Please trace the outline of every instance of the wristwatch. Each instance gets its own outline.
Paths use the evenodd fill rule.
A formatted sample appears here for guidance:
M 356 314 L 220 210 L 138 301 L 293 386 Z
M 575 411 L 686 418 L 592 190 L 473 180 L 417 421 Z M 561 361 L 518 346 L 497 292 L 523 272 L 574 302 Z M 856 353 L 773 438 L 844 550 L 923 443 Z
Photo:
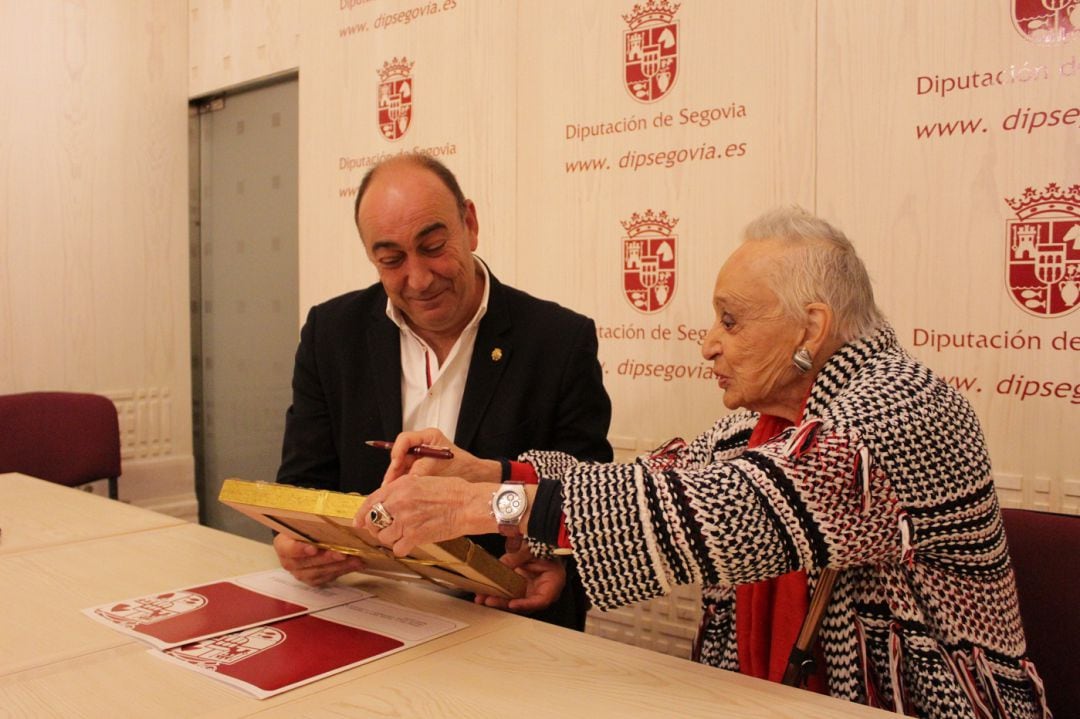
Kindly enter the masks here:
M 492 515 L 496 518 L 500 533 L 507 537 L 506 542 L 506 552 L 514 552 L 521 547 L 522 533 L 520 529 L 520 521 L 528 507 L 528 498 L 523 485 L 514 483 L 502 483 L 493 495 L 491 504 L 492 510 Z

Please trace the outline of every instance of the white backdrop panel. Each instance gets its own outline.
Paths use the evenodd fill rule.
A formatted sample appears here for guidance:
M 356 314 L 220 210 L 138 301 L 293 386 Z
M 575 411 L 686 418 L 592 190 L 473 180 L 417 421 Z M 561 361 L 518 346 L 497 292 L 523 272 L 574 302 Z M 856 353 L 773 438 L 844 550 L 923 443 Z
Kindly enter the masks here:
M 633 26 L 635 4 L 624 0 L 552 5 L 525 2 L 520 6 L 518 96 L 518 234 L 521 286 L 595 317 L 600 331 L 600 353 L 614 406 L 613 440 L 621 450 L 645 449 L 674 435 L 695 436 L 724 412 L 719 391 L 700 353 L 700 335 L 712 323 L 711 294 L 716 271 L 734 246 L 741 227 L 757 213 L 782 201 L 813 207 L 814 4 L 810 2 L 686 2 L 660 20 Z M 649 212 L 666 214 L 674 260 L 666 290 L 632 300 L 623 281 L 635 282 L 637 267 L 624 271 L 625 240 L 634 234 L 623 225 Z M 662 60 L 669 59 L 665 93 L 648 103 L 635 96 L 626 76 L 627 64 L 637 67 L 636 45 L 646 48 L 654 41 Z M 646 256 L 662 243 L 664 232 L 643 232 L 641 251 Z M 646 86 L 638 92 L 655 93 L 661 85 Z
M 1076 512 L 1080 501 L 1080 444 L 1073 439 L 1080 414 L 1080 316 L 1072 290 L 1065 281 L 1037 293 L 1054 295 L 1058 313 L 1023 307 L 1024 297 L 1013 298 L 1009 285 L 1011 225 L 1019 216 L 1005 200 L 1023 197 L 1028 187 L 1040 195 L 1054 182 L 1060 201 L 1042 206 L 1059 234 L 1075 230 L 1066 269 L 1080 281 L 1080 69 L 1077 65 L 1078 35 L 1063 43 L 1032 42 L 1015 24 L 1012 3 L 986 1 L 879 3 L 824 0 L 819 17 L 818 187 L 820 211 L 847 231 L 868 264 L 881 305 L 895 325 L 902 343 L 970 397 L 983 422 L 999 483 L 1009 502 Z

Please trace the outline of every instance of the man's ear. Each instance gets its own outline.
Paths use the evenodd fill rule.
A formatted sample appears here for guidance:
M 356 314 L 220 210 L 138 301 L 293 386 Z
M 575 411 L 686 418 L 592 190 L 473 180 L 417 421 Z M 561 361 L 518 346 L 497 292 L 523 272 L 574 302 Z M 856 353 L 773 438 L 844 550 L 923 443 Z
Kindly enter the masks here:
M 834 316 L 832 308 L 824 303 L 816 302 L 806 305 L 806 321 L 801 346 L 805 347 L 816 358 L 829 342 L 832 335 Z
M 465 200 L 465 206 L 464 223 L 467 230 L 471 234 L 470 247 L 470 251 L 476 251 L 478 244 L 478 239 L 479 227 L 478 220 L 474 203 L 470 200 Z

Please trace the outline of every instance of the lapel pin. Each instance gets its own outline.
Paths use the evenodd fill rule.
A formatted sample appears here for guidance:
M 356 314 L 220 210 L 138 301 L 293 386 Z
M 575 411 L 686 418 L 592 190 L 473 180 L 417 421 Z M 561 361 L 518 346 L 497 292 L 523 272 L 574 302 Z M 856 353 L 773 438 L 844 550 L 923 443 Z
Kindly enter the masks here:
M 496 347 L 492 351 L 490 356 L 493 362 L 500 362 L 503 356 L 503 352 L 501 348 Z

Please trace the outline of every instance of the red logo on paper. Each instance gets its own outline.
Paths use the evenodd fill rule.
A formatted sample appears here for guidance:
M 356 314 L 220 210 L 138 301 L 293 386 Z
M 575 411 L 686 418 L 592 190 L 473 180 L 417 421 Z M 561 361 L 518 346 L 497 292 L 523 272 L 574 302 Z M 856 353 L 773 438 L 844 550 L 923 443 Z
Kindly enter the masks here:
M 97 614 L 115 623 L 131 628 L 158 622 L 197 610 L 207 605 L 208 601 L 204 595 L 189 591 L 178 591 L 148 597 L 144 597 L 116 604 L 106 609 L 95 609 Z
M 383 67 L 377 71 L 380 79 L 377 92 L 377 119 L 381 133 L 387 140 L 394 141 L 405 135 L 411 123 L 414 79 L 410 75 L 414 64 L 408 61 L 406 57 L 396 58 L 383 63 Z
M 1049 44 L 1064 42 L 1080 31 L 1080 0 L 1013 0 L 1013 23 L 1020 34 L 1030 41 Z
M 198 642 L 189 647 L 175 649 L 168 652 L 175 658 L 213 670 L 222 665 L 230 665 L 248 659 L 259 653 L 270 649 L 284 642 L 287 638 L 285 632 L 273 626 L 262 626 L 227 635 Z
M 664 308 L 672 299 L 676 286 L 676 236 L 671 232 L 679 219 L 669 217 L 665 210 L 656 214 L 650 209 L 643 214 L 634 213 L 628 221 L 620 221 L 628 234 L 623 239 L 622 263 L 624 295 L 634 308 L 643 313 L 654 313 Z
M 674 85 L 677 77 L 679 23 L 672 19 L 680 7 L 678 3 L 672 4 L 667 0 L 648 0 L 643 4 L 634 5 L 632 13 L 622 16 L 630 28 L 624 32 L 623 56 L 625 88 L 637 100 L 644 103 L 656 101 L 665 96 Z
M 1005 200 L 1016 213 L 1016 219 L 1007 220 L 1007 255 L 1008 259 L 1007 282 L 1013 299 L 1028 313 L 1042 317 L 1056 317 L 1072 313 L 1080 304 L 1080 183 L 1064 189 L 1051 182 L 1042 193 L 1028 187 L 1020 198 Z

